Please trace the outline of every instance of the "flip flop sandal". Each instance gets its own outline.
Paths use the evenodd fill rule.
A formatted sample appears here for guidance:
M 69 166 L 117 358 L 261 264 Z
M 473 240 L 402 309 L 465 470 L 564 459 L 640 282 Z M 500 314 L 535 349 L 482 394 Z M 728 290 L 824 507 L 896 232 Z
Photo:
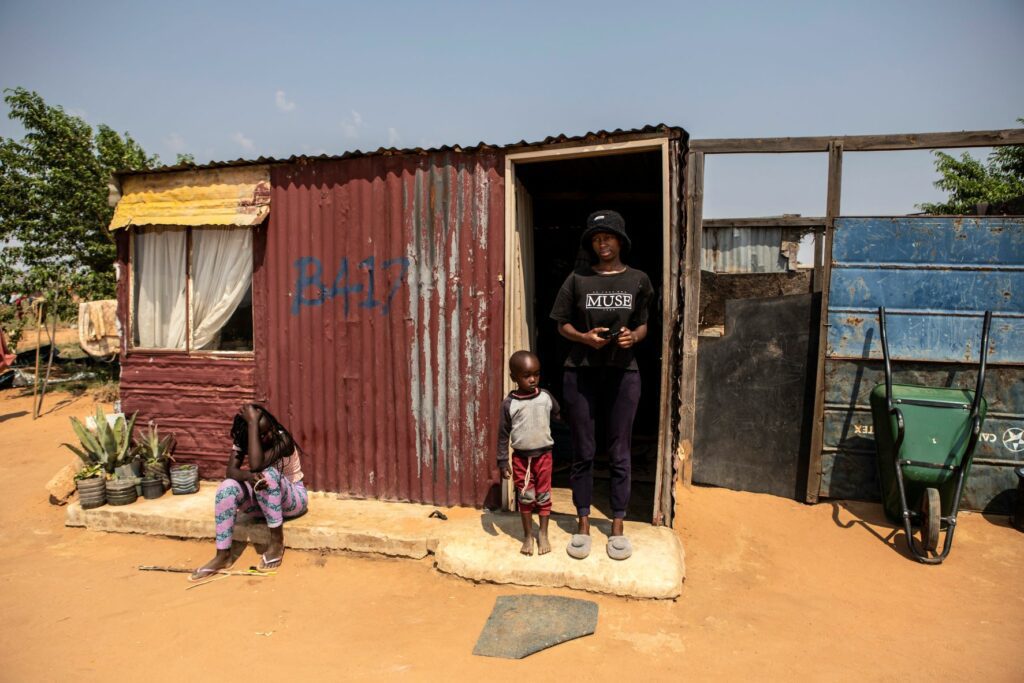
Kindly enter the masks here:
M 264 571 L 278 569 L 281 565 L 283 560 L 283 556 L 275 558 L 268 558 L 265 552 L 261 556 L 261 560 L 258 567 L 258 571 Z
M 210 577 L 220 573 L 224 570 L 219 569 L 205 568 L 199 568 L 192 573 L 189 578 L 189 582 L 200 582 L 210 578 Z
M 583 559 L 589 556 L 591 549 L 591 536 L 584 534 L 574 534 L 567 546 L 567 553 L 572 557 L 576 559 Z
M 608 556 L 612 559 L 617 560 L 626 560 L 632 555 L 632 549 L 630 541 L 624 536 L 610 536 L 606 548 Z

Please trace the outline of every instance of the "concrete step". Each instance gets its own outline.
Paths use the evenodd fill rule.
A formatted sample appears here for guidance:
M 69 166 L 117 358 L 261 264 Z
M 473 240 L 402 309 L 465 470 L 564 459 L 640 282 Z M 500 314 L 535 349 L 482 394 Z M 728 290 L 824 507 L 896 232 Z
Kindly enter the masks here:
M 611 525 L 610 521 L 592 519 L 592 552 L 584 561 L 571 558 L 565 550 L 576 527 L 575 518 L 565 515 L 553 515 L 549 524 L 549 535 L 552 551 L 545 555 L 524 556 L 519 552 L 523 533 L 519 516 L 511 513 L 483 513 L 482 518 L 475 521 L 475 528 L 467 527 L 468 520 L 459 520 L 445 530 L 436 550 L 436 568 L 471 580 L 530 586 L 563 587 L 636 598 L 669 599 L 679 597 L 685 576 L 684 552 L 678 538 L 670 529 L 637 522 L 627 522 L 623 530 L 633 546 L 633 556 L 624 562 L 608 558 L 605 546 Z M 538 526 L 534 520 L 534 534 Z
M 627 521 L 626 530 L 635 550 L 632 559 L 619 563 L 608 558 L 604 548 L 609 522 L 602 520 L 593 521 L 594 547 L 590 557 L 582 561 L 571 558 L 564 552 L 574 525 L 573 517 L 553 514 L 549 533 L 553 551 L 549 555 L 526 557 L 519 553 L 522 532 L 518 514 L 492 513 L 463 508 L 440 508 L 449 517 L 448 521 L 429 517 L 436 507 L 406 503 L 344 499 L 328 493 L 310 493 L 310 511 L 302 517 L 285 521 L 285 545 L 294 549 L 361 552 L 420 559 L 433 553 L 437 569 L 471 580 L 530 586 L 562 587 L 639 598 L 678 598 L 685 575 L 682 546 L 671 529 Z M 67 505 L 66 525 L 100 531 L 143 534 L 198 539 L 214 539 L 213 509 L 216 483 L 203 482 L 198 493 L 179 497 L 169 493 L 156 500 L 141 499 L 130 505 L 83 510 L 77 501 Z M 268 542 L 268 530 L 262 523 L 244 522 L 236 525 L 236 540 L 259 544 Z
M 285 542 L 287 547 L 297 549 L 365 552 L 418 559 L 425 557 L 433 550 L 442 521 L 428 516 L 436 508 L 422 505 L 336 498 L 334 494 L 310 492 L 310 511 L 301 517 L 285 521 Z M 213 514 L 216 483 L 202 482 L 198 493 L 179 496 L 168 493 L 156 500 L 140 499 L 133 504 L 122 506 L 106 506 L 84 511 L 76 501 L 67 506 L 66 525 L 110 532 L 134 533 L 196 539 L 214 539 L 215 527 Z M 268 542 L 268 529 L 262 523 L 242 522 L 236 526 L 236 540 L 262 544 Z

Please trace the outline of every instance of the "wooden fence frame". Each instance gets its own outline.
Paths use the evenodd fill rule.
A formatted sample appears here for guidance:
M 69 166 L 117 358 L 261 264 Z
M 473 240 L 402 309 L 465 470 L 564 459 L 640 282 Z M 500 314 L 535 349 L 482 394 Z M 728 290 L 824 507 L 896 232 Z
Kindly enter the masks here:
M 1024 145 L 1024 128 L 1018 129 L 876 135 L 754 138 L 698 139 L 689 141 L 685 167 L 685 194 L 686 240 L 684 248 L 684 293 L 683 332 L 681 360 L 678 459 L 682 485 L 692 485 L 693 449 L 696 417 L 695 412 L 699 314 L 701 249 L 704 226 L 823 228 L 824 248 L 815 250 L 814 291 L 821 291 L 821 316 L 817 359 L 814 414 L 805 500 L 809 503 L 817 503 L 821 476 L 821 451 L 823 438 L 825 341 L 827 337 L 828 284 L 831 276 L 832 243 L 835 220 L 840 214 L 843 152 L 865 152 Z M 703 207 L 705 154 L 777 154 L 782 153 L 828 153 L 826 212 L 825 217 L 750 217 L 703 220 Z

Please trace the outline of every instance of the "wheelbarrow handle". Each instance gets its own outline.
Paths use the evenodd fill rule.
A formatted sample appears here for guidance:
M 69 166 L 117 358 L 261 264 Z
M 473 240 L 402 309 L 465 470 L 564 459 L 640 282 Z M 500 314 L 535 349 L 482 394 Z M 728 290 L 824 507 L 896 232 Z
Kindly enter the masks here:
M 976 416 L 978 414 L 985 383 L 990 331 L 992 319 L 992 311 L 986 311 L 984 316 L 980 356 L 980 364 L 978 374 L 978 379 L 971 411 L 972 415 Z
M 882 348 L 884 363 L 884 369 L 887 407 L 891 413 L 894 409 L 892 397 L 892 376 L 889 350 L 887 342 L 886 323 L 886 311 L 884 306 L 880 306 L 878 310 L 880 340 Z M 902 417 L 900 417 L 900 422 L 902 425 Z

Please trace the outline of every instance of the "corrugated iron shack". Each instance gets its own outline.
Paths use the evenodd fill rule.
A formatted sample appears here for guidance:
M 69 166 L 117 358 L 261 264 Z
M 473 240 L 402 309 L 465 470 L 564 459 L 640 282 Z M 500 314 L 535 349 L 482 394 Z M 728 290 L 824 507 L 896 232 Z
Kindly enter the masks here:
M 139 425 L 153 419 L 178 437 L 177 460 L 197 462 L 204 477 L 223 477 L 232 417 L 243 401 L 262 401 L 293 433 L 306 454 L 302 464 L 311 488 L 360 497 L 465 506 L 498 505 L 501 499 L 494 457 L 497 413 L 507 387 L 506 359 L 511 348 L 534 347 L 548 312 L 521 306 L 533 257 L 510 254 L 533 237 L 530 190 L 515 174 L 519 166 L 551 164 L 580 173 L 567 187 L 539 178 L 531 186 L 550 217 L 560 210 L 573 225 L 552 233 L 576 242 L 588 206 L 605 198 L 649 222 L 649 253 L 663 282 L 678 282 L 661 266 L 680 237 L 678 170 L 687 135 L 681 129 L 661 126 L 494 147 L 386 150 L 333 157 L 243 160 L 120 175 L 120 198 L 112 224 L 119 246 L 118 300 L 123 334 L 121 390 L 123 410 L 139 413 Z M 638 172 L 647 184 L 628 197 L 583 196 L 591 177 L 617 169 L 616 178 Z M 661 350 L 669 347 L 672 325 L 650 344 L 648 372 L 656 389 L 662 383 Z M 653 389 L 653 439 L 658 437 L 661 416 L 671 432 L 668 404 L 671 390 Z M 652 455 L 650 487 L 659 464 Z

